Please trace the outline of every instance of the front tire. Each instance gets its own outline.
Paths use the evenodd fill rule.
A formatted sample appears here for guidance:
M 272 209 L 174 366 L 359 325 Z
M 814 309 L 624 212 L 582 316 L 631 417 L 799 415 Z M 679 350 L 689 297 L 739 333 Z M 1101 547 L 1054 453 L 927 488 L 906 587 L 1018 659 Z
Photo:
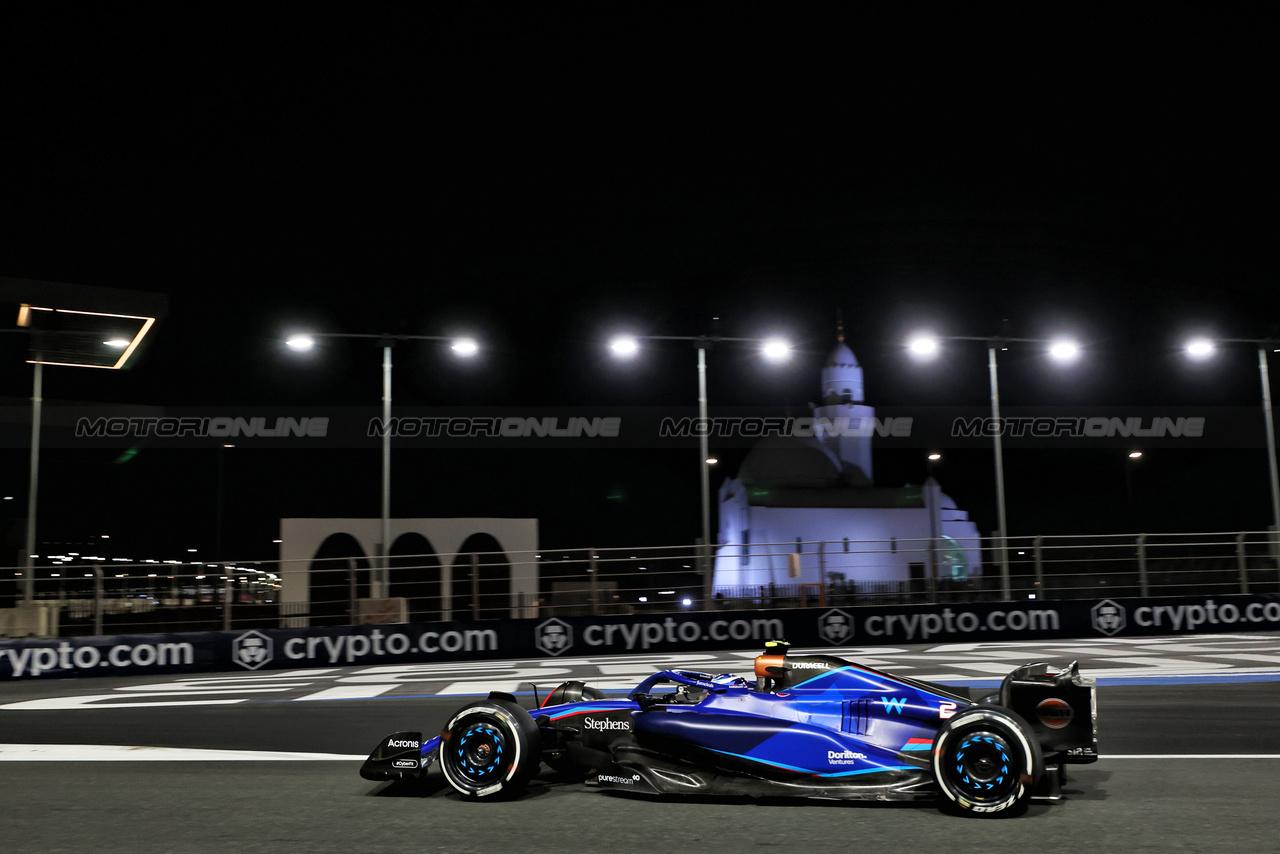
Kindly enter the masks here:
M 948 802 L 963 811 L 978 814 L 992 814 L 1006 812 L 1022 806 L 1029 798 L 1034 783 L 1044 772 L 1044 761 L 1039 745 L 1030 728 L 1018 715 L 1003 707 L 982 705 L 964 711 L 946 722 L 935 739 L 932 760 L 933 771 L 939 789 Z
M 440 767 L 448 784 L 465 797 L 490 797 L 520 790 L 537 771 L 539 766 L 540 738 L 538 729 L 530 714 L 513 703 L 503 700 L 489 699 L 468 704 L 453 715 L 442 731 L 439 752 Z

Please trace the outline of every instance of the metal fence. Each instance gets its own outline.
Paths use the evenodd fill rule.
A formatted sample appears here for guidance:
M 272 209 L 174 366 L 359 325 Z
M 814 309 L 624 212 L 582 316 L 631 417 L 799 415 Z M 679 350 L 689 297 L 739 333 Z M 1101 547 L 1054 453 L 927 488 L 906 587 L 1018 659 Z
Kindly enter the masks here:
M 62 563 L 36 568 L 34 607 L 46 616 L 46 633 L 67 636 L 534 617 L 955 602 L 1143 596 L 1215 595 L 1280 591 L 1279 543 L 1275 532 L 1016 537 L 1007 540 L 1008 580 L 1002 572 L 1001 543 L 993 537 L 967 543 L 964 570 L 940 540 L 751 544 L 754 573 L 749 582 L 734 583 L 738 557 L 721 549 L 716 578 L 704 570 L 712 560 L 695 546 L 565 549 L 534 554 L 494 552 L 373 558 L 358 556 L 287 562 Z M 21 612 L 13 583 L 9 593 L 0 585 L 0 614 Z M 19 619 L 0 623 L 0 635 L 35 634 Z M 512 567 L 536 566 L 535 575 L 520 578 Z M 0 579 L 18 579 L 22 569 L 0 569 Z

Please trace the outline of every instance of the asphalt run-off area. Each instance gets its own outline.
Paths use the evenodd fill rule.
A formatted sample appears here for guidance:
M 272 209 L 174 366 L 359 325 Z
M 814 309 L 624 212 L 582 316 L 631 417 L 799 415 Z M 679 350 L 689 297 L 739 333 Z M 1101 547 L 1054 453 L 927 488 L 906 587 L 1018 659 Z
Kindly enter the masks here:
M 1072 769 L 1061 804 L 1033 804 L 1022 816 L 992 821 L 951 816 L 928 803 L 892 804 L 773 800 L 652 800 L 603 793 L 582 782 L 560 779 L 547 769 L 520 797 L 496 802 L 460 800 L 433 770 L 422 784 L 373 784 L 358 777 L 359 763 L 385 733 L 400 730 L 436 731 L 465 699 L 531 681 L 544 691 L 567 679 L 583 679 L 610 692 L 623 692 L 657 669 L 669 667 L 749 674 L 756 651 L 344 667 L 183 676 L 15 681 L 0 687 L 0 833 L 6 852 L 159 852 L 423 850 L 457 852 L 527 851 L 574 852 L 643 847 L 951 848 L 961 844 L 986 851 L 1073 851 L 1100 845 L 1130 851 L 1280 852 L 1274 824 L 1276 782 L 1280 779 L 1280 737 L 1273 720 L 1280 703 L 1280 633 L 871 647 L 821 650 L 893 673 L 977 688 L 991 687 L 1014 666 L 1041 659 L 1060 666 L 1079 659 L 1083 674 L 1098 679 L 1100 761 Z

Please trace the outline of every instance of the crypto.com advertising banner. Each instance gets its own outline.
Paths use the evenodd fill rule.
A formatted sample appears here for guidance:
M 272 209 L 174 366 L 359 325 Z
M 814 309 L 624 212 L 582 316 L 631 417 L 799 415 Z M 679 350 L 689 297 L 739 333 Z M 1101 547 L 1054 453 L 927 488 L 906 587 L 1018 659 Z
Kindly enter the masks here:
M 488 659 L 565 658 L 617 654 L 673 653 L 761 647 L 767 639 L 787 639 L 798 647 L 817 650 L 856 645 L 1116 637 L 1280 630 L 1280 594 L 1146 599 L 1136 598 L 886 607 L 838 607 L 776 611 L 744 611 L 427 623 L 368 626 L 0 641 L 0 679 L 286 669 Z

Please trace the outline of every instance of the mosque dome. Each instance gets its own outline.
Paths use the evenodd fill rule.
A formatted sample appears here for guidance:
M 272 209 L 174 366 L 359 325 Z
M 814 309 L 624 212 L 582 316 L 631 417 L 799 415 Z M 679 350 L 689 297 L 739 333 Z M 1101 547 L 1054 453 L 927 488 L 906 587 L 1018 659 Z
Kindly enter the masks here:
M 746 486 L 806 488 L 823 488 L 845 486 L 871 486 L 870 480 L 859 468 L 841 459 L 836 452 L 816 438 L 808 437 L 782 436 L 763 439 L 748 452 L 738 473 L 738 479 Z
M 814 439 L 787 436 L 762 439 L 747 453 L 739 472 L 739 478 L 744 484 L 774 487 L 827 487 L 841 484 L 841 463 L 834 453 Z

